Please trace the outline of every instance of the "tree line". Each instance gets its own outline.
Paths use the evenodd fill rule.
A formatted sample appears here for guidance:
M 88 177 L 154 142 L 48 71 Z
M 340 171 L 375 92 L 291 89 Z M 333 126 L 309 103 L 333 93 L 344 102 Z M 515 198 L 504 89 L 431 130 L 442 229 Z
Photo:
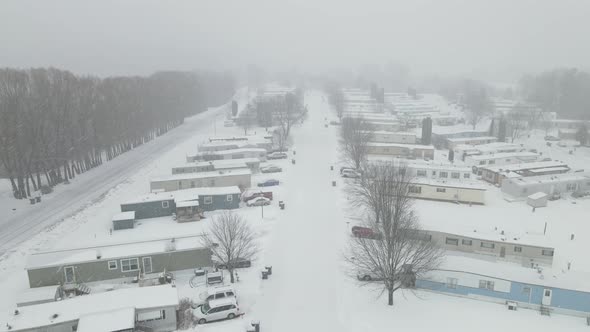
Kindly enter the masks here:
M 158 72 L 146 77 L 114 77 L 102 78 L 76 75 L 68 71 L 53 68 L 15 69 L 5 68 L 0 70 L 0 167 L 10 180 L 15 198 L 28 198 L 38 190 L 46 192 L 59 183 L 66 183 L 77 175 L 102 164 L 165 133 L 183 123 L 185 117 L 204 111 L 208 106 L 221 104 L 234 94 L 234 82 L 232 77 L 225 74 L 170 71 Z

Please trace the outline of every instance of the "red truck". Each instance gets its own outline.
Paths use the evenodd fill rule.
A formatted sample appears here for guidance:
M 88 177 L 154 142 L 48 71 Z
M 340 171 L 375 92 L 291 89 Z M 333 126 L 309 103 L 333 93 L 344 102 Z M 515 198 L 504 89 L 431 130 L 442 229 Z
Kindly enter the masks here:
M 353 226 L 351 230 L 353 235 L 356 237 L 374 239 L 380 239 L 382 235 L 378 233 L 373 230 L 373 229 L 366 227 L 357 226 Z
M 242 194 L 242 201 L 246 202 L 247 201 L 254 198 L 259 197 L 264 197 L 270 200 L 274 199 L 273 198 L 273 193 L 269 191 L 265 192 L 266 191 L 247 191 Z

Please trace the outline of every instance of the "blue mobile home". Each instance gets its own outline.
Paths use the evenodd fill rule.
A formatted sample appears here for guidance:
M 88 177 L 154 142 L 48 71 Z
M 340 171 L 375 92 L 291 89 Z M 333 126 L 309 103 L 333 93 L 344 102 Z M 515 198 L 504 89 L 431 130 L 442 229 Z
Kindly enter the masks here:
M 486 262 L 493 270 L 498 271 L 502 277 L 493 273 L 482 274 L 473 272 L 441 269 L 429 272 L 427 275 L 417 278 L 415 285 L 417 289 L 423 289 L 458 296 L 500 303 L 514 302 L 521 307 L 538 310 L 545 314 L 552 312 L 585 317 L 590 317 L 590 286 L 584 288 L 576 287 L 584 283 L 571 282 L 578 277 L 574 271 L 562 276 L 544 276 L 542 272 L 534 269 L 517 267 L 520 271 L 508 265 L 502 265 L 502 269 L 497 269 L 494 264 Z M 482 265 L 478 263 L 466 265 L 471 268 L 475 266 L 475 270 Z M 569 280 L 560 280 L 559 278 L 566 278 Z

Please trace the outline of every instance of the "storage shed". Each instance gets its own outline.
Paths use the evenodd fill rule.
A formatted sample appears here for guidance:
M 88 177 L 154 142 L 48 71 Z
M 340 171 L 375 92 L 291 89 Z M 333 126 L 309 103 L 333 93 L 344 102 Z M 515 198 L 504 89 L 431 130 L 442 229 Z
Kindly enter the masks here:
M 113 230 L 130 229 L 134 228 L 135 218 L 135 211 L 125 211 L 127 212 L 122 212 L 115 215 L 112 219 L 113 226 Z
M 537 192 L 527 197 L 527 204 L 535 208 L 543 207 L 547 207 L 548 196 L 546 193 L 542 192 Z

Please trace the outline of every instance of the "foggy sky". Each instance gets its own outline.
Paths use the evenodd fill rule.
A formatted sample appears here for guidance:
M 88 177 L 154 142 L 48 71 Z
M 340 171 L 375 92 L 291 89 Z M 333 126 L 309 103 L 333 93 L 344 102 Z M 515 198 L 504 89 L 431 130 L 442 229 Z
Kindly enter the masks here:
M 413 72 L 447 74 L 471 74 L 493 77 L 564 66 L 590 69 L 590 2 L 583 0 L 528 1 L 520 0 L 434 0 L 430 1 L 322 0 L 195 0 L 191 1 L 101 0 L 92 1 L 76 0 L 3 0 L 0 4 L 0 67 L 54 66 L 74 71 L 99 75 L 146 74 L 163 69 L 208 69 L 235 70 L 251 63 L 277 70 L 296 68 L 304 72 L 335 67 L 352 67 L 364 64 L 396 62 L 408 65 Z

